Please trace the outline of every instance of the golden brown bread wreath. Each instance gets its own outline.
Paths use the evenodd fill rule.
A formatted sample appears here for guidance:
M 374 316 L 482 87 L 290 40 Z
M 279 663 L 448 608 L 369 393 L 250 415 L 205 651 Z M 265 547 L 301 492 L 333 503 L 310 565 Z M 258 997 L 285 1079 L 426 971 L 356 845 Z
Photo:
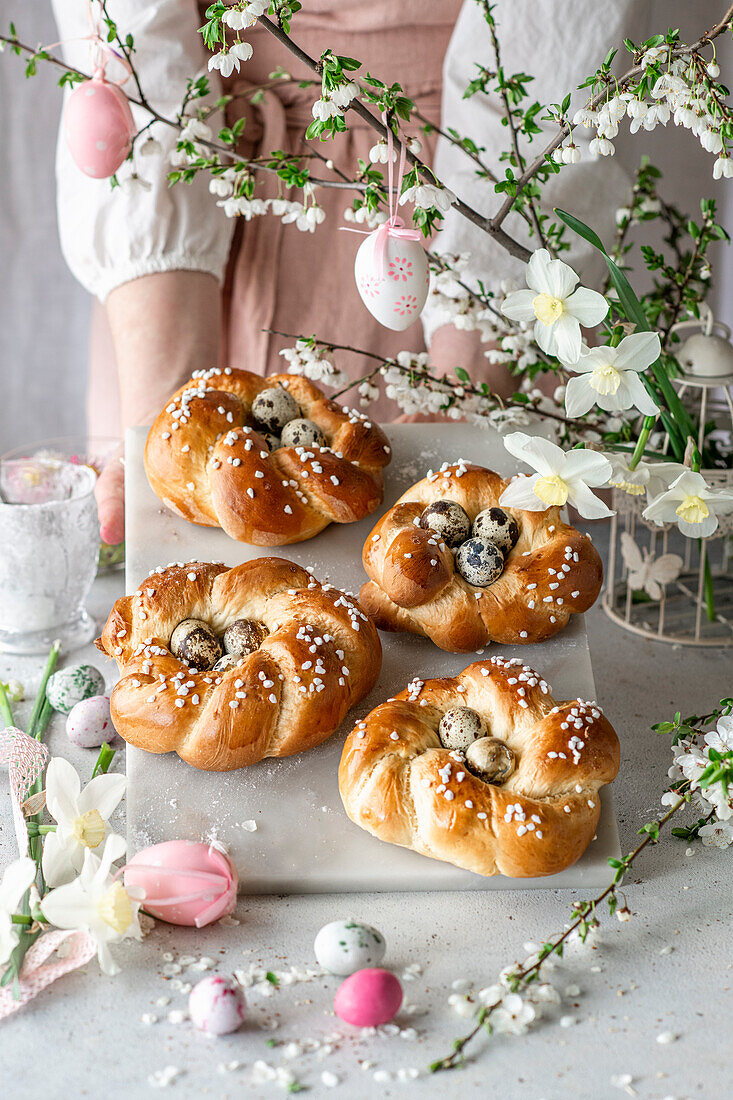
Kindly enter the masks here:
M 154 754 L 174 751 L 195 768 L 218 771 L 245 767 L 265 757 L 286 756 L 317 746 L 337 729 L 350 707 L 364 697 L 375 684 L 381 667 L 381 647 L 376 629 L 355 601 L 330 585 L 320 584 L 303 568 L 280 558 L 259 558 L 229 570 L 221 564 L 180 563 L 152 573 L 133 594 L 116 601 L 97 646 L 117 661 L 122 677 L 111 695 L 113 724 L 125 741 Z M 202 619 L 219 635 L 230 622 L 244 618 L 262 622 L 270 632 L 258 649 L 226 672 L 196 672 L 173 656 L 167 645 L 177 624 L 189 618 Z
M 535 643 L 553 636 L 567 624 L 571 613 L 585 612 L 599 595 L 603 576 L 601 560 L 589 537 L 562 522 L 558 507 L 539 512 L 505 509 L 519 524 L 519 540 L 509 554 L 501 577 L 485 589 L 471 585 L 456 571 L 453 553 L 434 533 L 415 524 L 426 505 L 442 498 L 463 506 L 472 522 L 483 509 L 496 506 L 508 482 L 492 471 L 460 461 L 445 465 L 406 491 L 368 535 L 363 551 L 363 565 L 371 580 L 361 587 L 360 602 L 381 629 L 405 631 L 429 637 L 442 650 L 471 653 L 491 641 L 509 644 Z
M 391 461 L 391 450 L 382 429 L 367 418 L 324 397 L 323 393 L 305 378 L 287 374 L 262 377 L 247 371 L 228 368 L 195 372 L 190 382 L 176 391 L 156 419 L 147 438 L 143 462 L 154 493 L 179 516 L 198 524 L 223 528 L 232 538 L 255 545 L 272 546 L 308 540 L 332 522 L 350 523 L 375 511 L 383 497 L 382 468 Z M 315 422 L 324 434 L 327 447 L 282 447 L 270 453 L 250 414 L 252 402 L 261 391 L 280 385 L 288 389 L 301 408 L 303 416 Z
M 487 876 L 533 877 L 555 874 L 577 861 L 594 836 L 600 813 L 599 788 L 615 779 L 620 762 L 617 734 L 595 704 L 576 701 L 556 703 L 541 676 L 517 659 L 496 657 L 470 665 L 455 679 L 416 680 L 402 693 L 373 710 L 350 734 L 345 743 L 339 771 L 339 789 L 349 818 L 376 837 Z M 516 769 L 501 786 L 482 781 L 467 768 L 463 754 L 442 747 L 437 731 L 443 713 L 458 706 L 472 708 L 484 718 L 491 736 L 506 742 L 516 755 Z

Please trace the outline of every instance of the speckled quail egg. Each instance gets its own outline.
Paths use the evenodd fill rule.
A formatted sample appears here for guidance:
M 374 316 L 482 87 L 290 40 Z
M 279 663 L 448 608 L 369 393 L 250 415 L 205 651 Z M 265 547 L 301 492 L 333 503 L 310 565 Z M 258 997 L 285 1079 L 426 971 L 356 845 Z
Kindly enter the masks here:
M 211 670 L 211 671 L 221 673 L 236 667 L 238 660 L 235 656 L 227 653 L 218 660 Z
M 116 733 L 111 719 L 109 695 L 96 695 L 79 701 L 69 713 L 66 722 L 66 733 L 70 743 L 83 748 L 94 748 L 112 740 Z
M 483 719 L 474 709 L 466 707 L 457 707 L 445 712 L 438 727 L 438 735 L 443 746 L 447 749 L 465 751 L 477 738 L 486 738 L 488 730 Z
M 320 447 L 325 446 L 325 438 L 320 428 L 313 421 L 303 418 L 297 418 L 288 422 L 281 431 L 281 443 L 283 447 L 315 446 Z
M 257 395 L 252 403 L 251 410 L 252 417 L 272 433 L 278 433 L 287 423 L 300 415 L 301 410 L 297 403 L 290 393 L 280 385 L 266 388 Z
M 489 586 L 499 578 L 504 569 L 504 558 L 502 552 L 496 544 L 485 538 L 472 537 L 463 543 L 458 549 L 456 556 L 456 567 L 459 573 L 469 584 L 479 587 Z
M 471 529 L 470 519 L 464 509 L 458 504 L 449 500 L 437 500 L 426 507 L 420 517 L 420 527 L 434 531 L 451 549 L 458 546 L 469 537 Z
M 502 509 L 498 507 L 490 507 L 479 513 L 472 525 L 472 536 L 485 539 L 496 544 L 505 556 L 515 546 L 519 536 L 519 529 L 515 519 Z
M 470 770 L 486 782 L 501 783 L 507 779 L 514 769 L 516 762 L 514 753 L 505 742 L 491 736 L 483 736 L 473 742 L 466 751 L 466 763 Z
M 314 941 L 314 952 L 319 965 L 332 974 L 341 975 L 350 975 L 363 968 L 378 966 L 385 954 L 386 946 L 383 936 L 373 927 L 353 920 L 331 922 L 320 929 Z
M 268 629 L 262 622 L 246 619 L 237 619 L 227 627 L 223 636 L 224 649 L 228 655 L 232 655 L 236 659 L 252 653 L 257 650 L 269 633 Z
M 187 619 L 178 624 L 171 635 L 169 647 L 174 656 L 200 671 L 211 669 L 217 662 L 222 655 L 222 648 L 219 640 L 206 622 L 196 619 Z
M 68 715 L 73 707 L 82 700 L 104 693 L 105 685 L 104 678 L 99 670 L 90 665 L 76 665 L 56 671 L 47 682 L 46 693 L 48 701 L 55 710 Z

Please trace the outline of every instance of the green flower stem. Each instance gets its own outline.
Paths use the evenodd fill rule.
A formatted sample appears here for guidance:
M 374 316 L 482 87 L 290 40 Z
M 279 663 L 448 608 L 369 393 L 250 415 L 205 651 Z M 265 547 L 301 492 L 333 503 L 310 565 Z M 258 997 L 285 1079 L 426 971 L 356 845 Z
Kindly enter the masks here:
M 57 825 L 36 825 L 35 820 L 28 820 L 27 825 L 29 838 L 48 835 L 50 833 L 57 831 Z
M 716 618 L 715 605 L 715 597 L 712 574 L 709 557 L 706 553 L 704 567 L 704 592 L 706 615 L 710 622 L 714 622 Z M 699 540 L 701 548 L 702 552 L 702 540 Z
M 48 681 L 56 666 L 62 644 L 57 639 L 52 646 L 43 673 L 27 730 L 29 736 L 41 741 L 51 718 L 52 709 L 46 697 L 46 690 Z M 30 838 L 29 853 L 38 866 L 41 893 L 43 892 L 44 884 L 41 867 L 43 848 L 43 844 L 40 834 Z M 40 812 L 29 819 L 40 830 L 44 816 Z M 33 785 L 29 793 L 36 794 L 42 789 L 42 781 L 40 775 Z
M 646 416 L 629 465 L 629 470 L 635 470 L 640 462 L 642 457 L 651 432 L 656 422 L 656 416 Z
M 0 681 L 0 714 L 7 727 L 14 726 L 14 720 L 9 700 L 4 684 Z
M 93 770 L 91 778 L 95 778 L 99 774 L 103 774 L 107 773 L 116 754 L 116 750 L 111 749 L 108 743 L 105 742 L 101 747 Z
M 23 914 L 13 914 L 11 917 L 11 923 L 18 925 L 30 926 L 33 922 L 33 918 L 29 915 Z

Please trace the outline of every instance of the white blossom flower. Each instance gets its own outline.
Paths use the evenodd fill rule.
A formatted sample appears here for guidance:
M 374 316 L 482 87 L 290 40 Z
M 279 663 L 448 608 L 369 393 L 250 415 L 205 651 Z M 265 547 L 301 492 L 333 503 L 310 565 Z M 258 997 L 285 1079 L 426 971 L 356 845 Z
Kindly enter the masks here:
M 615 147 L 612 142 L 606 137 L 602 136 L 592 139 L 589 145 L 589 153 L 593 156 L 611 156 L 615 155 Z
M 388 152 L 388 146 L 386 141 L 379 141 L 369 149 L 369 159 L 371 163 L 378 163 L 387 164 L 389 159 Z M 397 152 L 393 147 L 392 154 L 392 160 L 396 162 L 397 156 Z
M 49 763 L 46 774 L 46 804 L 49 814 L 57 823 L 57 831 L 47 834 L 43 848 L 42 869 L 47 883 L 53 887 L 70 881 L 82 868 L 86 851 L 100 847 L 111 833 L 109 819 L 124 795 L 126 784 L 125 776 L 117 774 L 100 774 L 89 782 L 82 791 L 78 773 L 69 762 L 59 757 L 54 757 Z
M 209 182 L 209 193 L 225 198 L 232 196 L 236 174 L 233 169 L 228 169 L 220 175 L 212 177 Z
M 701 827 L 699 831 L 699 835 L 703 845 L 717 847 L 721 849 L 727 849 L 733 842 L 733 824 L 728 821 L 711 821 Z
M 212 130 L 206 123 L 197 118 L 190 118 L 181 131 L 179 140 L 182 141 L 194 142 L 198 140 L 209 140 L 212 136 Z
M 705 127 L 698 136 L 702 147 L 707 151 L 716 154 L 723 152 L 724 145 L 722 137 L 718 131 Z
M 643 513 L 643 517 L 653 521 L 660 526 L 669 523 L 676 523 L 681 533 L 692 538 L 706 538 L 713 534 L 718 526 L 718 515 L 729 514 L 733 509 L 733 491 L 728 489 L 713 490 L 709 488 L 702 474 L 687 470 L 674 480 L 667 490 L 652 499 Z
M 209 58 L 208 65 L 209 71 L 218 70 L 223 78 L 229 77 L 235 69 L 235 61 L 237 70 L 239 70 L 239 63 L 227 50 L 223 50 L 218 53 L 214 54 Z
M 426 209 L 435 207 L 442 213 L 446 213 L 450 207 L 456 200 L 456 195 L 446 187 L 438 187 L 431 184 L 419 183 L 402 191 L 399 200 L 399 205 L 403 205 L 408 202 L 412 202 L 417 208 Z
M 715 731 L 707 733 L 704 738 L 705 744 L 721 753 L 733 750 L 733 715 L 724 715 L 719 718 L 717 724 Z
M 521 475 L 512 481 L 502 494 L 499 504 L 506 507 L 515 507 L 531 511 L 543 511 L 553 506 L 561 507 L 570 502 L 585 519 L 607 518 L 614 513 L 589 489 L 607 484 L 611 471 L 611 464 L 603 454 L 585 449 L 565 452 L 557 445 L 541 437 L 531 437 L 520 431 L 505 436 L 504 445 L 510 454 L 533 467 L 538 473 L 529 476 Z
M 142 192 L 151 191 L 152 185 L 149 181 L 144 179 L 134 173 L 120 182 L 120 191 L 131 198 Z
M 717 158 L 713 166 L 713 178 L 716 179 L 733 177 L 733 159 L 726 155 Z
M 163 147 L 159 141 L 153 137 L 149 137 L 141 144 L 139 151 L 141 156 L 156 156 L 161 154 L 163 150 Z
M 490 1018 L 493 1029 L 498 1033 L 522 1035 L 528 1031 L 531 1024 L 535 1021 L 537 1014 L 535 1007 L 516 993 L 506 993 L 498 1006 L 492 1013 Z
M 353 81 L 349 81 L 332 89 L 329 94 L 332 101 L 339 107 L 343 109 L 349 106 L 352 100 L 358 96 L 360 92 L 359 85 Z
M 577 126 L 581 125 L 586 128 L 594 128 L 597 122 L 598 116 L 597 111 L 592 110 L 588 105 L 577 110 L 573 118 L 573 125 Z
M 312 114 L 315 120 L 326 121 L 331 117 L 337 116 L 341 114 L 339 107 L 329 98 L 320 98 L 313 103 L 312 110 Z
M 251 59 L 253 55 L 253 48 L 251 44 L 245 41 L 239 41 L 229 48 L 229 56 L 234 59 L 236 70 L 239 71 L 240 66 L 240 62 L 245 62 Z
M 656 333 L 640 332 L 624 337 L 616 347 L 602 346 L 591 348 L 583 347 L 580 358 L 576 362 L 563 364 L 577 374 L 567 382 L 565 401 L 567 415 L 572 418 L 584 415 L 595 405 L 607 412 L 625 411 L 635 407 L 646 416 L 657 415 L 658 406 L 645 388 L 639 376 L 658 358 L 661 352 L 660 338 Z
M 574 164 L 580 162 L 581 156 L 579 149 L 574 144 L 570 144 L 562 148 L 562 159 L 564 164 Z
M 591 327 L 601 322 L 608 312 L 608 304 L 603 295 L 581 286 L 575 289 L 580 278 L 571 267 L 558 259 L 553 259 L 545 248 L 534 252 L 527 265 L 525 278 L 529 289 L 517 291 L 506 296 L 501 307 L 502 313 L 513 320 L 526 323 L 534 322 L 534 337 L 541 349 L 548 354 L 556 355 L 566 363 L 575 363 L 580 356 L 582 347 L 580 326 Z
M 12 922 L 12 915 L 17 912 L 23 896 L 35 880 L 36 866 L 33 860 L 28 857 L 22 857 L 7 865 L 0 883 L 0 966 L 6 963 L 18 942 L 20 927 Z
M 112 863 L 124 854 L 125 844 L 121 837 L 111 834 L 99 858 L 91 849 L 86 849 L 81 873 L 74 881 L 51 890 L 43 899 L 42 906 L 44 916 L 48 922 L 61 929 L 85 930 L 95 939 L 100 966 L 105 973 L 112 975 L 120 971 L 107 946 L 127 938 L 141 939 L 142 935 L 138 915 L 141 902 L 111 874 Z
M 720 75 L 720 69 L 718 65 L 715 61 L 712 61 L 707 64 L 706 69 L 707 74 L 713 79 L 717 79 Z

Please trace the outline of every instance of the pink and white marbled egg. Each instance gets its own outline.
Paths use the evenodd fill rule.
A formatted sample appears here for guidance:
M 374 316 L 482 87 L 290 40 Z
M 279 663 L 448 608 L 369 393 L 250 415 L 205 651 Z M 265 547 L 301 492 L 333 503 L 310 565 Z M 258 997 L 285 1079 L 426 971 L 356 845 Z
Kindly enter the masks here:
M 114 738 L 116 734 L 111 718 L 109 695 L 96 695 L 82 700 L 74 705 L 67 717 L 66 726 L 67 737 L 71 743 L 79 747 L 88 748 L 98 747 Z
M 237 1031 L 246 1016 L 246 1000 L 242 989 L 234 979 L 218 975 L 214 975 L 203 979 L 195 985 L 189 996 L 188 1004 L 190 1017 L 195 1027 L 211 1035 L 222 1035 Z

